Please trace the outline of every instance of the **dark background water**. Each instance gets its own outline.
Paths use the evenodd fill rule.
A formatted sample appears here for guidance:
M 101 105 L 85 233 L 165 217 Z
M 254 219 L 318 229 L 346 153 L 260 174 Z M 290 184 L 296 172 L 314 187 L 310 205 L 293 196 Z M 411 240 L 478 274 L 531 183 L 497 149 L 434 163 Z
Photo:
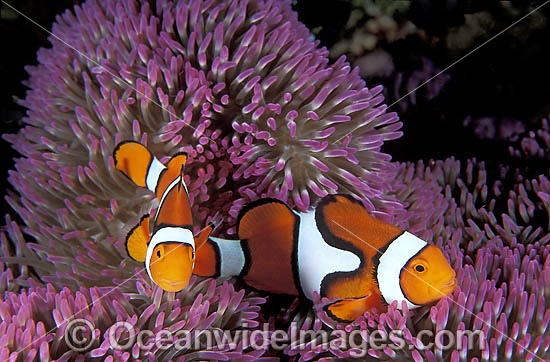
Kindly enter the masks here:
M 389 57 L 393 69 L 385 74 L 365 77 L 368 87 L 384 84 L 387 104 L 394 104 L 389 110 L 398 112 L 404 124 L 402 138 L 385 143 L 384 150 L 398 161 L 415 161 L 421 159 L 441 159 L 452 156 L 462 159 L 475 157 L 490 162 L 519 163 L 508 156 L 508 147 L 520 137 L 509 130 L 522 126 L 524 133 L 537 128 L 541 118 L 547 117 L 550 111 L 550 48 L 548 44 L 550 25 L 550 3 L 444 72 L 443 78 L 437 77 L 433 82 L 444 83 L 441 88 L 430 92 L 428 85 L 417 90 L 414 104 L 409 96 L 394 105 L 397 100 L 408 93 L 406 81 L 417 75 L 427 60 L 431 67 L 417 85 L 446 68 L 544 2 L 508 1 L 432 1 L 420 0 L 415 2 L 342 0 L 321 2 L 313 0 L 300 0 L 293 5 L 300 18 L 333 56 L 345 53 L 353 64 L 360 64 L 362 57 L 376 51 Z M 36 64 L 36 53 L 39 48 L 49 46 L 48 33 L 1 3 L 0 36 L 2 47 L 0 59 L 0 73 L 2 84 L 0 96 L 0 134 L 18 132 L 25 109 L 16 104 L 13 97 L 24 98 L 26 89 L 20 81 L 27 79 L 25 65 Z M 45 28 L 50 29 L 56 15 L 81 2 L 76 0 L 60 0 L 52 1 L 10 0 L 10 4 Z M 381 32 L 364 32 L 365 28 L 379 20 L 381 13 L 389 16 L 399 28 L 409 23 L 414 24 L 416 31 L 399 39 L 390 39 Z M 8 170 L 13 169 L 12 159 L 18 156 L 3 139 L 0 143 L 3 161 L 0 176 L 0 186 L 4 191 L 10 187 L 7 181 Z M 368 49 L 350 51 L 342 44 L 348 39 L 361 39 L 361 35 L 374 37 L 377 45 Z M 0 216 L 11 210 L 2 200 L 0 204 Z M 541 167 L 548 168 L 548 163 L 540 162 L 530 166 L 540 171 Z M 463 46 L 452 46 L 451 38 Z M 465 34 L 461 39 L 460 30 Z

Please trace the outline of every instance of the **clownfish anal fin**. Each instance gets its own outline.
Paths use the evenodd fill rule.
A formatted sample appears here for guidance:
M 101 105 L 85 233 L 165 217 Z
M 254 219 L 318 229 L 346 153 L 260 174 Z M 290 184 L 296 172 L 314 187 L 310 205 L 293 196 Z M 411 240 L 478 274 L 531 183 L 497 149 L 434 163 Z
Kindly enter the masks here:
M 144 215 L 140 221 L 128 234 L 126 240 L 126 247 L 128 255 L 134 260 L 139 262 L 143 262 L 146 260 L 146 256 L 148 244 L 150 240 L 149 229 L 149 215 Z
M 147 187 L 147 176 L 150 165 L 154 158 L 150 151 L 146 147 L 139 143 L 134 141 L 125 141 L 118 144 L 113 153 L 116 168 L 122 172 L 136 184 L 141 187 Z
M 379 309 L 382 305 L 380 300 L 380 296 L 375 293 L 373 293 L 357 298 L 341 299 L 328 304 L 323 307 L 324 311 L 332 318 L 340 322 L 345 322 L 347 323 L 352 322 L 361 316 L 366 312 L 370 312 L 374 308 Z

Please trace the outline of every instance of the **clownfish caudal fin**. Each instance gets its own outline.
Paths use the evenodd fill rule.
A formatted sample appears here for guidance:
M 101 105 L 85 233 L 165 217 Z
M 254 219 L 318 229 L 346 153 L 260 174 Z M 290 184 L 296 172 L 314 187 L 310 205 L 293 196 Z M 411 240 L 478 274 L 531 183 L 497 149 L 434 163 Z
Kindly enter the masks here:
M 323 308 L 330 317 L 338 321 L 347 323 L 352 322 L 361 316 L 366 312 L 371 312 L 372 308 L 378 308 L 381 306 L 380 297 L 375 294 L 370 294 L 365 296 L 357 298 L 341 299 L 326 305 Z
M 146 256 L 148 244 L 150 240 L 149 229 L 149 215 L 144 215 L 140 221 L 128 234 L 126 240 L 126 247 L 128 255 L 134 260 L 139 262 L 143 262 L 146 260 Z
M 183 171 L 185 167 L 188 158 L 187 153 L 183 152 L 179 152 L 172 156 L 167 165 L 168 168 L 174 170 L 178 170 L 183 176 Z
M 175 177 L 180 177 L 181 182 L 178 183 L 177 187 L 178 193 L 183 185 L 187 194 L 187 188 L 184 181 L 184 171 L 188 156 L 186 152 L 179 152 L 172 156 L 172 157 L 169 161 L 166 166 L 168 168 L 170 175 L 178 175 Z
M 122 172 L 136 184 L 141 187 L 146 187 L 154 193 L 160 174 L 166 167 L 159 161 L 154 156 L 146 147 L 139 143 L 134 141 L 125 141 L 118 144 L 113 153 L 116 168 Z
M 184 165 L 182 165 L 180 169 L 180 178 L 181 182 L 178 183 L 178 191 L 180 191 L 181 187 L 184 183 L 184 171 L 183 173 L 184 169 Z

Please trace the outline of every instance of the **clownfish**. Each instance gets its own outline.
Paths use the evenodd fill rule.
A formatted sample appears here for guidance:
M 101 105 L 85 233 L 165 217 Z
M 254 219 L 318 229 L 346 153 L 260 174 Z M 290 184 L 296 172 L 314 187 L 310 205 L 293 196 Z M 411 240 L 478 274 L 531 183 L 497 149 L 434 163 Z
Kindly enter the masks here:
M 126 247 L 128 255 L 135 261 L 144 262 L 150 279 L 165 291 L 174 292 L 181 290 L 187 285 L 192 274 L 195 258 L 195 250 L 206 241 L 215 226 L 211 223 L 195 238 L 192 231 L 193 222 L 187 188 L 183 176 L 184 168 L 188 156 L 184 153 L 179 153 L 173 156 L 165 167 L 145 146 L 133 141 L 126 141 L 117 145 L 113 153 L 116 168 L 133 181 L 136 185 L 147 188 L 156 194 L 159 204 L 154 219 L 152 233 L 149 229 L 150 215 L 145 215 L 135 227 L 131 229 L 126 238 Z
M 362 204 L 350 196 L 342 195 L 330 195 L 323 198 L 315 209 L 306 213 L 294 212 L 284 203 L 275 199 L 260 199 L 246 206 L 240 213 L 237 220 L 237 235 L 240 240 L 228 240 L 210 237 L 198 252 L 194 271 L 197 275 L 214 277 L 237 276 L 250 287 L 271 293 L 295 295 L 312 300 L 313 293 L 317 292 L 321 297 L 336 298 L 333 302 L 323 308 L 333 319 L 349 323 L 373 308 L 379 310 L 397 299 L 399 308 L 404 300 L 410 309 L 436 301 L 451 294 L 456 286 L 456 274 L 438 247 L 427 243 L 410 233 L 370 216 Z

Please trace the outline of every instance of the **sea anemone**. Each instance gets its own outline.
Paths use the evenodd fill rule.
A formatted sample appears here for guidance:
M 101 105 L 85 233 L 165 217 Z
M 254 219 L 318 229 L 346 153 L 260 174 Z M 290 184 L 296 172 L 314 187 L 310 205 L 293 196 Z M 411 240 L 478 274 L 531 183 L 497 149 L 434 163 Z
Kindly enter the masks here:
M 52 284 L 43 286 L 30 282 L 32 286 L 18 293 L 6 292 L 0 299 L 0 311 L 2 338 L 0 342 L 0 357 L 1 361 L 16 360 L 76 360 L 102 357 L 105 361 L 153 358 L 160 360 L 188 360 L 192 359 L 215 360 L 271 360 L 259 357 L 266 353 L 266 348 L 250 348 L 260 346 L 260 342 L 243 339 L 232 344 L 230 340 L 213 346 L 207 345 L 208 341 L 200 339 L 202 335 L 216 331 L 252 330 L 260 325 L 257 319 L 261 304 L 265 302 L 264 298 L 245 294 L 245 290 L 235 291 L 233 285 L 227 282 L 219 283 L 211 279 L 200 281 L 194 276 L 185 289 L 177 293 L 165 293 L 159 287 L 150 288 L 145 278 L 132 283 L 138 293 L 122 293 L 119 288 L 80 288 L 75 291 L 64 288 L 58 292 Z M 143 345 L 138 345 L 136 337 L 143 331 L 151 331 L 151 336 L 161 335 L 161 331 L 167 337 L 161 345 L 155 337 L 143 338 Z M 187 334 L 184 338 L 175 333 L 183 328 Z M 167 348 L 171 342 L 173 347 Z
M 132 276 L 135 264 L 127 259 L 123 244 L 125 234 L 156 202 L 150 192 L 138 188 L 113 168 L 112 151 L 119 141 L 131 139 L 145 143 L 162 162 L 181 149 L 191 154 L 185 174 L 198 230 L 217 211 L 225 216 L 224 231 L 231 226 L 239 209 L 248 201 L 264 196 L 275 196 L 305 210 L 321 196 L 340 190 L 362 196 L 369 209 L 399 208 L 396 201 L 384 196 L 388 188 L 382 181 L 390 156 L 379 152 L 383 141 L 400 136 L 396 113 L 386 113 L 380 86 L 370 89 L 343 58 L 329 65 L 326 49 L 319 49 L 286 1 L 182 1 L 174 2 L 98 1 L 90 0 L 59 16 L 52 29 L 51 48 L 38 50 L 38 66 L 29 67 L 28 94 L 20 103 L 28 109 L 21 133 L 4 136 L 21 155 L 8 179 L 15 190 L 6 198 L 24 223 L 23 232 L 35 239 L 27 244 L 12 224 L 7 232 L 16 244 L 18 264 L 33 264 L 40 278 L 57 286 L 110 286 Z M 13 264 L 16 259 L 3 259 Z
M 114 350 L 101 340 L 117 320 L 140 327 L 198 330 L 259 328 L 262 299 L 254 292 L 236 291 L 230 282 L 193 279 L 183 292 L 172 294 L 151 287 L 144 271 L 128 259 L 123 245 L 126 232 L 156 205 L 152 194 L 132 184 L 115 170 L 111 153 L 117 142 L 130 139 L 144 143 L 163 161 L 182 149 L 190 154 L 185 176 L 198 229 L 217 211 L 226 216 L 223 231 L 230 235 L 236 214 L 248 202 L 264 196 L 274 196 L 303 211 L 327 193 L 343 192 L 362 197 L 368 210 L 441 247 L 458 273 L 459 284 L 454 294 L 433 305 L 410 311 L 392 305 L 382 314 L 367 314 L 349 325 L 340 326 L 321 311 L 326 300 L 316 300 L 314 309 L 298 300 L 269 321 L 270 329 L 361 332 L 354 337 L 359 343 L 375 331 L 401 330 L 406 348 L 355 348 L 314 342 L 288 346 L 283 352 L 293 360 L 329 357 L 354 358 L 363 351 L 374 359 L 402 361 L 511 360 L 550 358 L 550 264 L 548 260 L 550 233 L 550 181 L 546 173 L 527 178 L 519 169 L 505 165 L 489 166 L 472 159 L 462 163 L 453 158 L 425 163 L 389 163 L 390 157 L 380 151 L 383 142 L 400 136 L 397 114 L 386 112 L 380 87 L 365 88 L 365 83 L 342 57 L 330 65 L 327 50 L 319 47 L 285 1 L 157 1 L 153 7 L 150 2 L 90 0 L 58 17 L 53 27 L 52 48 L 39 50 L 37 67 L 29 67 L 29 92 L 21 104 L 28 109 L 22 132 L 5 137 L 21 155 L 9 179 L 15 190 L 6 197 L 22 222 L 8 219 L 1 241 L 0 300 L 0 357 L 53 359 L 98 357 L 127 360 L 154 356 L 158 359 L 254 359 L 274 351 L 220 345 L 213 351 L 205 348 L 170 351 Z M 483 330 L 485 336 L 474 349 L 420 348 L 428 341 L 417 338 L 419 330 L 441 331 Z M 89 351 L 76 352 L 62 338 L 69 320 L 80 315 L 93 324 L 96 341 Z M 547 122 L 541 131 L 531 134 L 510 152 L 520 158 L 543 158 L 549 139 Z M 431 64 L 426 63 L 424 76 L 434 74 Z

